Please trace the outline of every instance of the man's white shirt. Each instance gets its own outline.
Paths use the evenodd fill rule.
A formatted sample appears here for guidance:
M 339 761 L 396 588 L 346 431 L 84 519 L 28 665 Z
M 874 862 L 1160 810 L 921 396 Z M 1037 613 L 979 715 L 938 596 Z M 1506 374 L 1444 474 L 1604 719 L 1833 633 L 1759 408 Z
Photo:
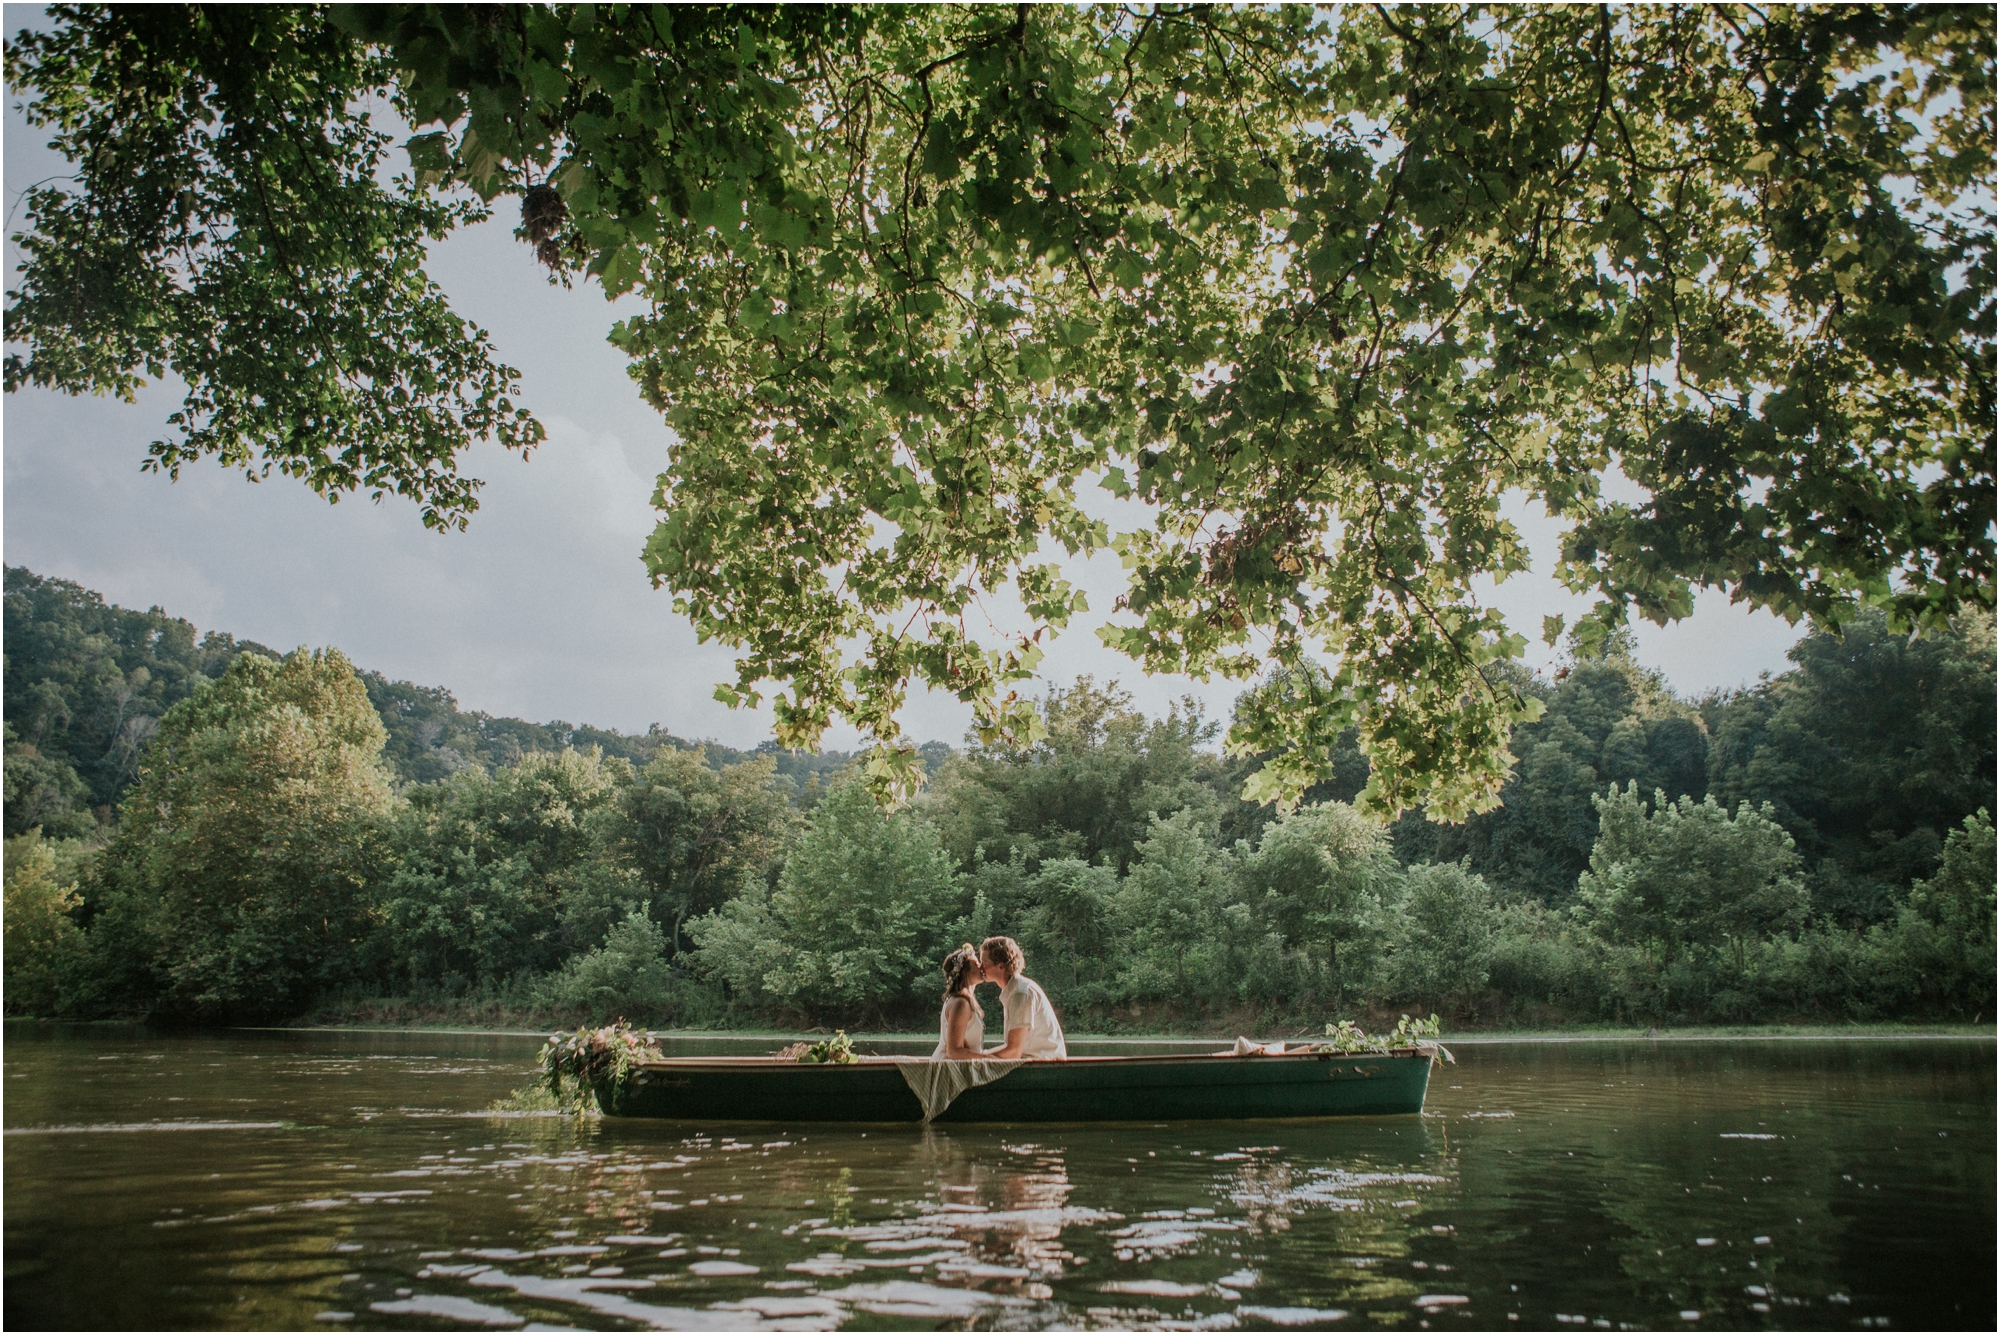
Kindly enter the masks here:
M 1017 1027 L 1029 1030 L 1022 1051 L 1023 1056 L 1041 1060 L 1066 1059 L 1067 1053 L 1063 1033 L 1052 1006 L 1044 991 L 1031 979 L 1018 973 L 1000 990 L 1003 1009 L 1003 1034 L 1011 1034 Z

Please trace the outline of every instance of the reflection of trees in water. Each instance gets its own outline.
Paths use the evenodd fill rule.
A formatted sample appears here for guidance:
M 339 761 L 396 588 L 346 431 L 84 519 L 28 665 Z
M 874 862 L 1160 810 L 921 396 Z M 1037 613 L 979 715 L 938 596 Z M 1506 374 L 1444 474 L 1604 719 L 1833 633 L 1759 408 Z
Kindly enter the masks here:
M 976 1281 L 980 1288 L 1044 1300 L 1052 1294 L 1045 1281 L 1059 1278 L 1076 1257 L 1061 1241 L 1062 1232 L 1073 1224 L 1087 1224 L 1107 1217 L 1096 1211 L 1073 1211 L 1068 1207 L 1073 1188 L 1063 1156 L 1035 1145 L 1004 1146 L 1014 1162 L 970 1154 L 946 1132 L 927 1127 L 918 1154 L 935 1184 L 940 1211 L 927 1221 L 946 1230 L 956 1240 L 970 1245 L 965 1262 L 940 1267 L 940 1277 Z
M 1542 1292 L 1562 1292 L 1579 1313 L 1586 1298 L 1637 1323 L 1670 1324 L 1689 1309 L 1726 1324 L 1848 1325 L 1906 1302 L 1919 1305 L 1935 1325 L 1940 1295 L 1961 1271 L 1925 1268 L 1922 1238 L 1978 1239 L 1990 1251 L 1991 1205 L 1952 1217 L 1959 1182 L 1992 1180 L 1991 1146 L 1960 1161 L 1929 1160 L 1930 1186 L 1892 1199 L 1892 1170 L 1908 1188 L 1924 1183 L 1916 1147 L 1973 1146 L 1950 1119 L 1969 1109 L 1991 1119 L 1991 1046 L 1799 1040 L 1767 1043 L 1746 1039 L 1730 1043 L 1521 1045 L 1479 1086 L 1480 1113 L 1461 1114 L 1451 1133 L 1463 1161 L 1461 1231 L 1474 1236 L 1484 1265 L 1513 1274 L 1539 1273 Z M 1983 1318 L 1967 1305 L 1961 1324 L 1980 1325 Z
M 654 1234 L 719 1222 L 710 1211 L 689 1208 L 696 1199 L 708 1199 L 726 1210 L 742 1187 L 735 1174 L 717 1173 L 720 1148 L 708 1136 L 645 1146 L 623 1146 L 608 1142 L 599 1123 L 561 1118 L 523 1118 L 494 1123 L 507 1137 L 494 1162 L 519 1194 L 517 1222 L 551 1233 L 558 1227 L 612 1234 Z
M 1290 1199 L 1302 1175 L 1286 1160 L 1261 1160 L 1243 1164 L 1232 1176 L 1229 1196 L 1243 1211 L 1243 1225 L 1245 1232 L 1252 1236 L 1286 1232 L 1292 1228 L 1292 1216 L 1299 1207 Z
M 1129 1275 L 1123 1267 L 1216 1253 L 1237 1266 L 1278 1264 L 1277 1285 L 1292 1259 L 1310 1252 L 1314 1300 L 1404 1309 L 1426 1280 L 1410 1274 L 1437 1209 L 1458 1203 L 1459 1164 L 1443 1128 L 1398 1119 L 1392 1126 L 1284 1127 L 1285 1146 L 1251 1146 L 1206 1158 L 1212 1171 L 1178 1179 L 1222 1209 L 1167 1209 L 1157 1180 L 1134 1191 L 1120 1178 L 1091 1171 L 1111 1148 L 1003 1145 L 933 1129 L 917 1151 L 941 1208 L 924 1223 L 970 1245 L 966 1268 L 940 1266 L 941 1280 L 954 1270 L 997 1292 L 1003 1271 L 1016 1277 L 1016 1292 L 1037 1298 L 1077 1271 L 1078 1259 L 1062 1240 L 1079 1230 L 1110 1249 L 1104 1278 Z M 1093 1194 L 1080 1200 L 1080 1184 Z
M 1296 1255 L 1301 1249 L 1336 1262 L 1314 1275 L 1315 1302 L 1361 1305 L 1384 1302 L 1402 1305 L 1424 1286 L 1400 1272 L 1418 1252 L 1412 1240 L 1428 1231 L 1427 1213 L 1456 1203 L 1461 1195 L 1457 1157 L 1443 1151 L 1426 1154 L 1416 1163 L 1349 1154 L 1329 1162 L 1289 1151 L 1282 1157 L 1259 1157 L 1243 1163 L 1228 1177 L 1226 1195 L 1240 1213 L 1235 1223 L 1248 1238 L 1302 1232 L 1307 1237 L 1287 1239 L 1286 1250 Z
M 1903 1128 L 1919 1120 L 1909 1105 L 1872 1112 L 1856 1101 L 1868 1070 L 1899 1081 L 1918 1071 L 1927 1082 L 1939 1078 L 1933 1055 L 1899 1054 L 1896 1045 L 1789 1043 L 1758 1049 L 1747 1043 L 1534 1049 L 1515 1059 L 1515 1069 L 1532 1071 L 1538 1092 L 1521 1075 L 1506 1105 L 1523 1114 L 1518 1122 L 1487 1124 L 1478 1134 L 1521 1143 L 1514 1154 L 1485 1149 L 1468 1157 L 1467 1200 L 1478 1205 L 1483 1243 L 1571 1268 L 1564 1280 L 1580 1284 L 1611 1257 L 1645 1317 L 1688 1309 L 1759 1323 L 1768 1311 L 1803 1307 L 1824 1314 L 1818 1323 L 1850 1324 L 1836 1295 L 1886 1266 L 1853 1241 L 1849 1194 L 1864 1146 L 1888 1147 L 1882 1127 Z M 1549 1256 L 1546 1220 L 1559 1204 L 1573 1247 Z M 1874 1225 L 1890 1235 L 1922 1227 L 1914 1216 L 1895 1223 L 1876 1212 Z M 1772 1139 L 1723 1139 L 1725 1132 Z

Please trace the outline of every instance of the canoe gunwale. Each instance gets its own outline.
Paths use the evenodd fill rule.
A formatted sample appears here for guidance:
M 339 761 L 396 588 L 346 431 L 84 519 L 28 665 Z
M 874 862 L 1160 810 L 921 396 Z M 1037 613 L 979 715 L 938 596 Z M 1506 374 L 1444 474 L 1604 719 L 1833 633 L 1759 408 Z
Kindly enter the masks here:
M 1427 1054 L 1415 1049 L 1349 1053 L 1291 1051 L 1283 1054 L 1248 1054 L 1240 1056 L 1232 1052 L 1088 1056 L 1036 1060 L 1031 1065 L 1045 1069 L 1079 1069 L 1234 1061 L 1254 1065 L 1308 1061 L 1401 1060 L 1434 1060 Z M 889 1056 L 865 1056 L 848 1063 L 808 1063 L 770 1056 L 717 1056 L 667 1057 L 630 1063 L 630 1070 L 761 1070 L 794 1069 L 808 1072 L 892 1065 L 900 1058 Z M 905 1059 L 930 1060 L 913 1054 Z

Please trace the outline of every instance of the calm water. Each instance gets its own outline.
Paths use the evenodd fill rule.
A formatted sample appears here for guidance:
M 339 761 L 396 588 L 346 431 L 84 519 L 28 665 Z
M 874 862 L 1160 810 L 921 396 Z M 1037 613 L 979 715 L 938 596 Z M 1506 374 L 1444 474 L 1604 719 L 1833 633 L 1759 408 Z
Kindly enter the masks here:
M 1163 1327 L 1336 1329 L 1878 1327 L 1993 1328 L 1995 1315 L 1995 1049 L 1992 1041 L 1775 1041 L 1465 1045 L 1435 1074 L 1425 1116 L 1320 1122 L 932 1129 L 622 1122 L 486 1116 L 478 1111 L 522 1082 L 536 1043 L 509 1037 L 248 1033 L 188 1038 L 8 1025 L 4 1052 L 6 1326 L 718 1329 Z

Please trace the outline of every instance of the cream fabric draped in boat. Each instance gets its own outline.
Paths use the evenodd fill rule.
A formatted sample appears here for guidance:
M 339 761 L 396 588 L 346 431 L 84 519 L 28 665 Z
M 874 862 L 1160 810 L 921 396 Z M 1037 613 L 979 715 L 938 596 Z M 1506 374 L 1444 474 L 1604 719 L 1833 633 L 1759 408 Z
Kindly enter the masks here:
M 942 1114 L 956 1098 L 967 1090 L 997 1080 L 1026 1062 L 1019 1060 L 955 1060 L 932 1058 L 895 1057 L 895 1063 L 924 1108 L 923 1121 L 928 1122 Z

